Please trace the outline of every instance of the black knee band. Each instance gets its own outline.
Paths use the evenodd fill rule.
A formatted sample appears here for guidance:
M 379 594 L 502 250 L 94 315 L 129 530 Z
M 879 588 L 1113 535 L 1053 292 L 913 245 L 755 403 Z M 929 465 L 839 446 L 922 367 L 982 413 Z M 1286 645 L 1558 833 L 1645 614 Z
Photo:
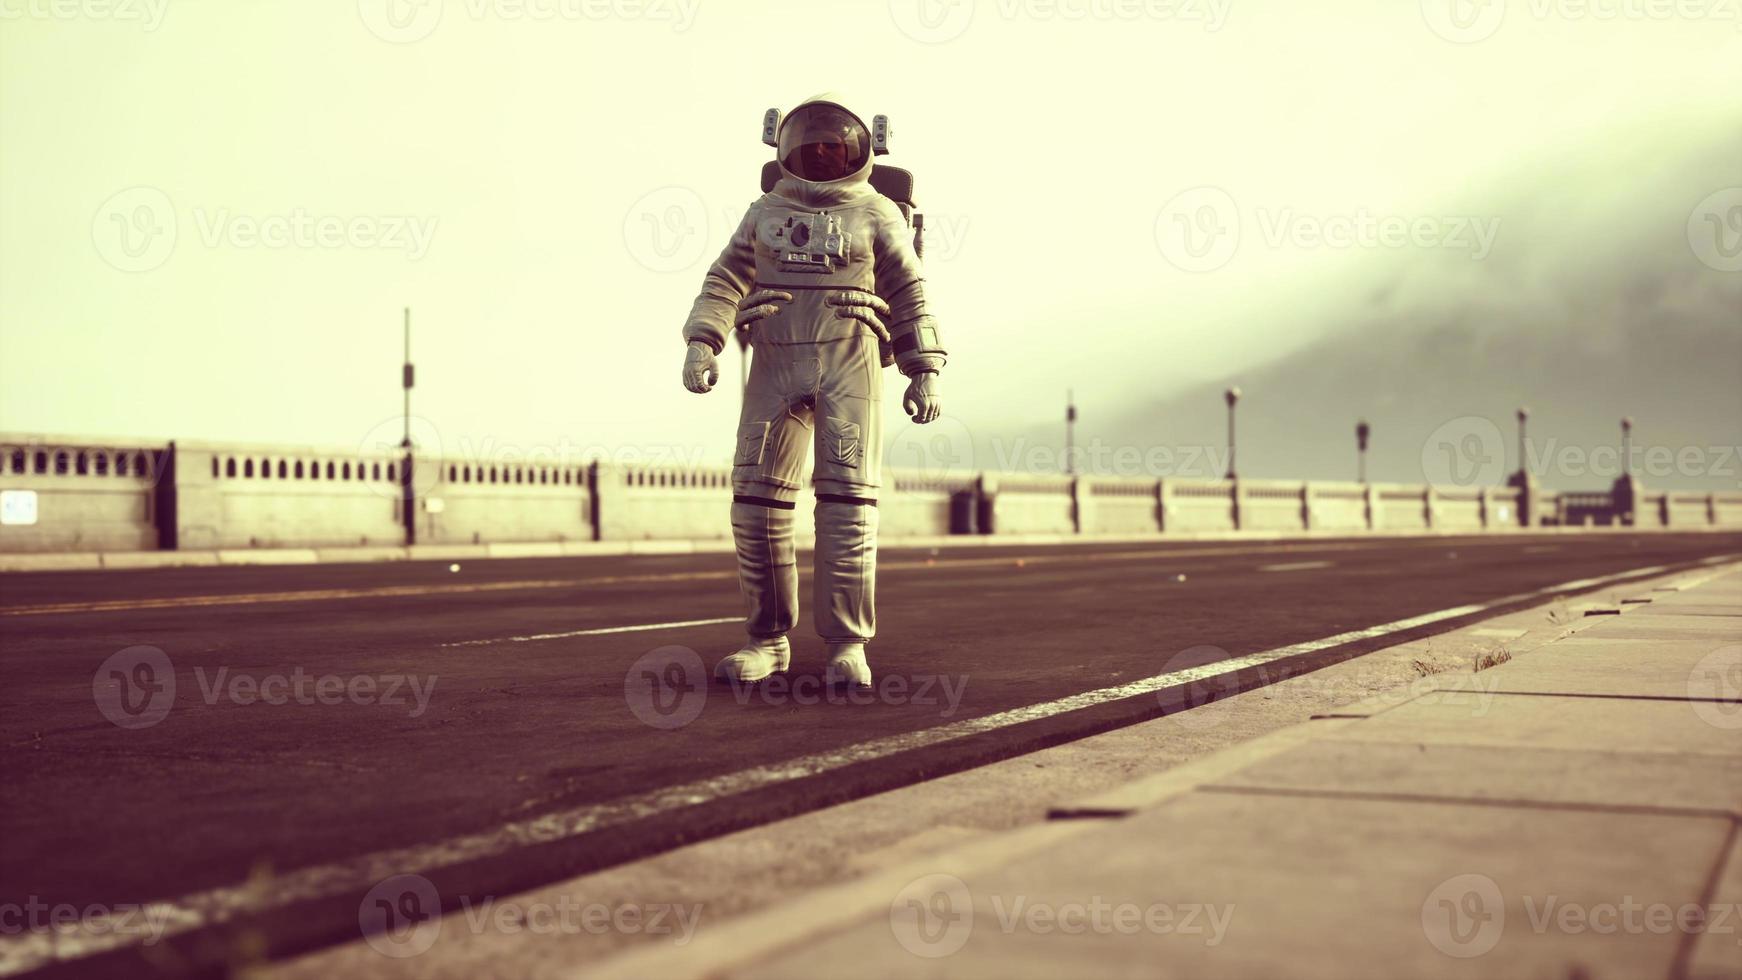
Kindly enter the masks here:
M 819 493 L 815 495 L 818 502 L 839 503 L 877 507 L 877 503 L 875 499 L 842 494 L 824 493 Z
M 735 494 L 732 501 L 736 504 L 746 504 L 779 510 L 796 510 L 796 502 L 778 500 L 774 499 L 742 494 Z

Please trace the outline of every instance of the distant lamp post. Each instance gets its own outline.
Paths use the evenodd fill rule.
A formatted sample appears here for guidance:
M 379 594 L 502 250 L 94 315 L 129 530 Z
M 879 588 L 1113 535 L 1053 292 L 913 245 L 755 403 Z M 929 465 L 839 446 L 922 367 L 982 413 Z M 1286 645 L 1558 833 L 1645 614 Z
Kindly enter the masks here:
M 410 352 L 411 319 L 409 307 L 405 307 L 403 313 L 404 358 L 402 380 L 404 405 L 403 418 L 404 432 L 401 445 L 403 456 L 401 463 L 401 512 L 405 544 L 409 546 L 416 544 L 417 533 L 416 516 L 416 492 L 414 484 L 414 448 L 410 430 L 410 404 L 411 392 L 414 385 L 414 370 Z
M 1358 482 L 1365 484 L 1367 480 L 1366 457 L 1369 443 L 1370 425 L 1364 420 L 1360 420 L 1356 427 L 1356 434 L 1358 446 Z
M 1527 471 L 1526 436 L 1526 426 L 1531 410 L 1526 406 L 1522 406 L 1517 409 L 1516 416 L 1518 427 L 1518 454 L 1519 466 L 1518 471 L 1521 477 Z
M 1065 475 L 1074 475 L 1074 429 L 1077 419 L 1077 409 L 1074 403 L 1074 391 L 1067 389 L 1067 399 L 1065 445 Z
M 1620 421 L 1622 436 L 1622 477 L 1630 476 L 1631 471 L 1630 438 L 1633 423 L 1631 417 L 1623 417 Z
M 1228 411 L 1228 464 L 1226 479 L 1233 480 L 1237 478 L 1236 457 L 1236 436 L 1235 413 L 1236 406 L 1241 396 L 1241 390 L 1237 387 L 1229 387 L 1224 395 Z

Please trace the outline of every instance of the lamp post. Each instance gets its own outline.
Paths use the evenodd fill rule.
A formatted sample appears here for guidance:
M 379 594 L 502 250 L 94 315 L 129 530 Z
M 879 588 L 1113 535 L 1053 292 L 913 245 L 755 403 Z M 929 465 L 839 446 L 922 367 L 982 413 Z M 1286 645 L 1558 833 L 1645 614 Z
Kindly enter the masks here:
M 1518 450 L 1519 472 L 1521 476 L 1527 471 L 1526 437 L 1526 426 L 1530 411 L 1527 406 L 1520 406 L 1515 413 L 1518 425 Z
M 1236 441 L 1235 408 L 1241 394 L 1239 387 L 1229 387 L 1224 395 L 1228 411 L 1228 464 L 1226 479 L 1233 480 L 1237 478 L 1236 461 Z
M 1065 475 L 1074 475 L 1074 430 L 1077 419 L 1077 411 L 1074 401 L 1074 391 L 1067 389 L 1067 399 L 1065 445 Z
M 1367 483 L 1366 455 L 1368 447 L 1370 431 L 1370 425 L 1364 420 L 1360 420 L 1356 427 L 1356 434 L 1358 446 L 1358 482 L 1363 484 Z
M 1629 417 L 1623 417 L 1620 421 L 1622 436 L 1622 471 L 1621 475 L 1625 478 L 1631 474 L 1630 436 L 1634 421 Z
M 410 340 L 411 324 L 409 306 L 403 309 L 403 326 L 404 360 L 402 374 L 403 398 L 403 436 L 401 446 L 403 453 L 401 469 L 401 503 L 405 542 L 408 546 L 416 544 L 415 486 L 413 480 L 413 445 L 410 433 L 410 399 L 414 381 L 414 369 L 410 354 Z

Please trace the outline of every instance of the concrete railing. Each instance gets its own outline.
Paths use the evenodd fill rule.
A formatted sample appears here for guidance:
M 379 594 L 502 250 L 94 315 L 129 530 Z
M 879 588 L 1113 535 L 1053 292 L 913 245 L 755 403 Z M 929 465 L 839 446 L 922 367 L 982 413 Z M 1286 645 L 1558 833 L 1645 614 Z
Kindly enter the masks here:
M 78 437 L 0 434 L 0 552 L 64 552 L 276 548 L 722 538 L 729 536 L 730 469 L 723 467 L 493 463 L 403 453 L 206 442 L 107 441 Z M 1649 491 L 1626 479 L 1607 492 L 1554 492 L 1534 486 L 1468 487 L 1261 480 L 1185 480 L 1000 473 L 948 474 L 887 470 L 878 512 L 886 536 L 997 535 L 1140 535 L 1467 532 L 1498 531 L 1538 525 L 1661 528 L 1742 527 L 1742 492 Z M 812 530 L 809 506 L 797 511 L 800 536 Z

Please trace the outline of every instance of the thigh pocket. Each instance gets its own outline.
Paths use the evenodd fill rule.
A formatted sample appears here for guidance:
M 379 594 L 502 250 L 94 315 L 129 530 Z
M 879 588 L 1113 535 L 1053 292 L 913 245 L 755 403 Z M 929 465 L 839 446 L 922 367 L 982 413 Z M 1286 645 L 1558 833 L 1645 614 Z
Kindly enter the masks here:
M 764 421 L 746 423 L 739 425 L 737 447 L 734 464 L 738 466 L 759 466 L 763 459 L 770 423 Z
M 861 426 L 856 423 L 831 417 L 825 419 L 824 442 L 823 451 L 831 463 L 848 468 L 858 468 L 862 453 L 861 438 Z

